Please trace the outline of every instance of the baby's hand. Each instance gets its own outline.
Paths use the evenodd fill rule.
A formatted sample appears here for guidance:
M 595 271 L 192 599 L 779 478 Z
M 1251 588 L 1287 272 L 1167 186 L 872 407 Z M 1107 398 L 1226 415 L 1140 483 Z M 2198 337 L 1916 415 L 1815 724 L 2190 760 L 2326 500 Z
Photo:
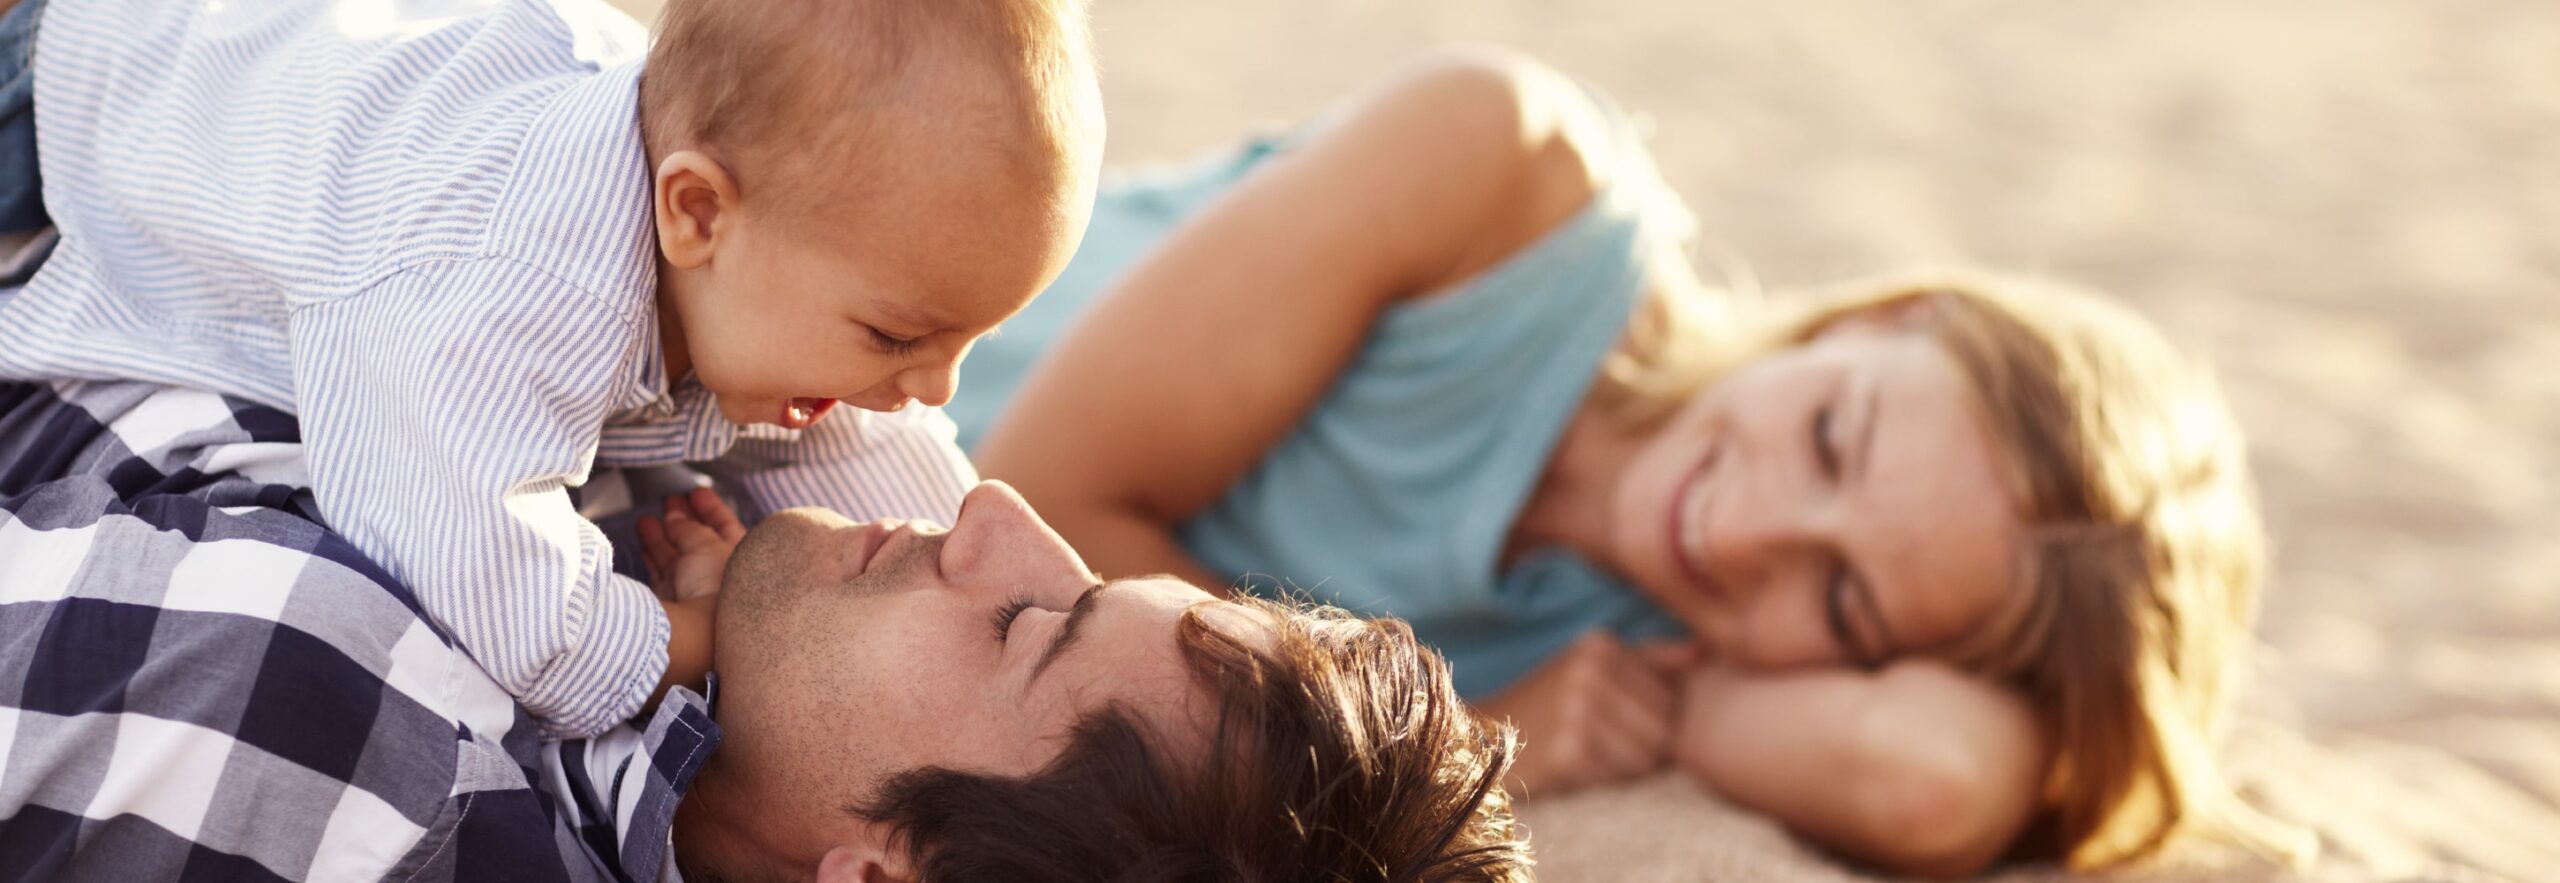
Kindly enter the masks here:
M 636 522 L 644 556 L 654 579 L 653 590 L 664 600 L 675 602 L 691 601 L 718 593 L 729 557 L 747 531 L 718 493 L 706 487 L 666 499 L 663 519 L 645 516 Z

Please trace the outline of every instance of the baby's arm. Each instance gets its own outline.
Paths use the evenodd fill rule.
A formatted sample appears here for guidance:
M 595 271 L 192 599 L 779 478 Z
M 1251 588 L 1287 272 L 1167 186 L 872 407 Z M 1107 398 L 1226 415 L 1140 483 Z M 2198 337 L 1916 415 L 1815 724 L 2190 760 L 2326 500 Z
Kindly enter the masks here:
M 762 515 L 797 506 L 824 506 L 858 522 L 884 518 L 925 519 L 947 526 L 955 520 L 961 499 L 978 480 L 975 469 L 955 443 L 956 428 L 939 408 L 912 405 L 898 412 L 880 413 L 839 406 L 791 440 L 771 436 L 781 430 L 757 426 L 739 441 L 728 456 L 702 467 L 718 481 L 738 487 Z
M 329 525 L 413 591 L 421 607 L 555 739 L 591 735 L 630 718 L 644 705 L 665 674 L 670 627 L 667 610 L 646 585 L 611 572 L 613 550 L 601 531 L 575 511 L 565 488 L 589 471 L 607 411 L 621 405 L 643 328 L 606 300 L 503 260 L 424 261 L 365 292 L 299 307 L 290 318 L 296 394 L 314 494 Z
M 667 609 L 670 625 L 668 668 L 651 700 L 652 707 L 674 685 L 700 690 L 712 665 L 712 647 L 717 595 L 729 558 L 747 531 L 726 503 L 710 488 L 699 488 L 689 494 L 666 499 L 663 517 L 641 517 L 636 525 L 647 564 L 656 581 L 653 589 Z

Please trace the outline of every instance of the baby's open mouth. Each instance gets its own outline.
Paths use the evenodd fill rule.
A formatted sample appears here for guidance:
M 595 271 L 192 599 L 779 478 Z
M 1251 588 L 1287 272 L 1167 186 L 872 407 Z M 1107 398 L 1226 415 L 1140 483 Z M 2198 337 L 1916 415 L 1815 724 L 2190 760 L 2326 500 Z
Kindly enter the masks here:
M 796 397 L 792 399 L 786 404 L 781 423 L 785 428 L 800 429 L 813 425 L 838 403 L 836 399 L 826 398 Z

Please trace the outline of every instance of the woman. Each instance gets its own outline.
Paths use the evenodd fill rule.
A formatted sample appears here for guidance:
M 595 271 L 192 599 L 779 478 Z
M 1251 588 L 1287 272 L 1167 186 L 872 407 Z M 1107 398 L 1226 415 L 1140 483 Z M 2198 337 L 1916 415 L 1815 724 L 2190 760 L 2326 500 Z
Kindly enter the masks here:
M 1311 133 L 1103 197 L 1082 250 L 1061 281 L 975 354 L 953 410 L 988 476 L 1012 481 L 1103 572 L 1170 571 L 1206 585 L 1289 586 L 1354 610 L 1404 617 L 1450 658 L 1462 691 L 1524 732 L 1518 784 L 1532 794 L 1614 780 L 1676 762 L 1731 798 L 1847 855 L 1905 873 L 1963 875 L 2004 856 L 2058 856 L 2091 867 L 2145 854 L 2181 828 L 2254 832 L 2213 772 L 2211 746 L 2254 603 L 2261 538 L 2238 433 L 2213 387 L 2136 318 L 2092 297 L 2019 282 L 1867 284 L 1818 298 L 1747 304 L 1711 292 L 1681 255 L 1688 219 L 1618 115 L 1571 82 L 1530 62 L 1476 55 L 1418 65 Z

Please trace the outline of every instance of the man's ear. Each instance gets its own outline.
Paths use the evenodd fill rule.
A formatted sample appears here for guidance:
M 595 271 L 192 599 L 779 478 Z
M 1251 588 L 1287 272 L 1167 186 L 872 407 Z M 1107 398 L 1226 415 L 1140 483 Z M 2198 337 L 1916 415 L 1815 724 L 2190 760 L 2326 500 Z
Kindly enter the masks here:
M 703 152 L 684 150 L 667 155 L 655 169 L 654 214 L 660 249 L 668 263 L 679 269 L 692 269 L 710 261 L 720 237 L 737 218 L 740 196 L 734 179 L 724 167 Z
M 830 850 L 822 857 L 817 874 L 817 883 L 915 883 L 915 873 L 903 853 L 893 853 L 878 846 L 865 844 L 839 846 Z

